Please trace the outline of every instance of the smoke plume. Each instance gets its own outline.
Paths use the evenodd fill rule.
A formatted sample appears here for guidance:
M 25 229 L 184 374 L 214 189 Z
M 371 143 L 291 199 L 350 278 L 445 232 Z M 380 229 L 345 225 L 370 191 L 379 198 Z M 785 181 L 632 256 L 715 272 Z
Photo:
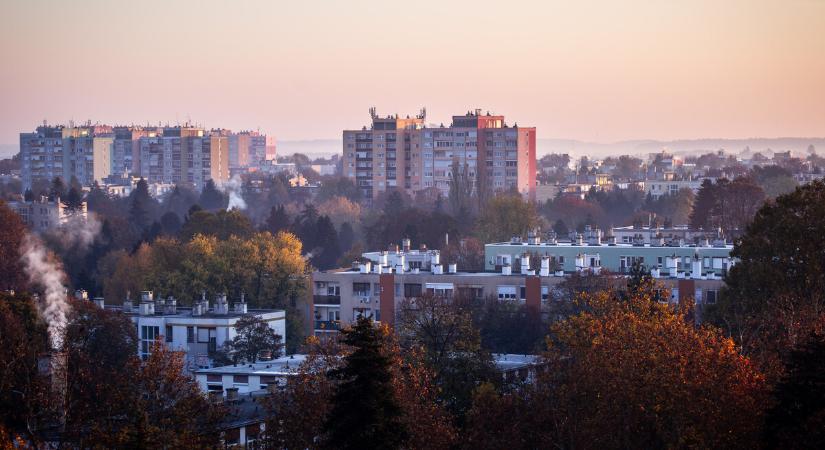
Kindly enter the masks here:
M 26 235 L 21 248 L 22 260 L 24 264 L 24 269 L 32 285 L 42 289 L 43 293 L 39 298 L 39 306 L 42 314 L 47 323 L 52 346 L 55 350 L 61 348 L 68 314 L 70 308 L 63 283 L 65 275 L 58 262 L 51 258 L 47 250 L 39 239 L 31 235 Z
M 95 215 L 90 213 L 87 217 L 76 215 L 71 216 L 61 225 L 48 231 L 48 242 L 52 243 L 56 243 L 63 249 L 70 249 L 74 252 L 82 252 L 84 255 L 101 230 L 101 222 L 97 219 Z
M 242 182 L 240 176 L 236 174 L 227 182 L 222 185 L 222 190 L 229 195 L 229 199 L 227 209 L 227 211 L 236 208 L 240 210 L 246 209 L 247 205 L 241 194 L 242 190 Z

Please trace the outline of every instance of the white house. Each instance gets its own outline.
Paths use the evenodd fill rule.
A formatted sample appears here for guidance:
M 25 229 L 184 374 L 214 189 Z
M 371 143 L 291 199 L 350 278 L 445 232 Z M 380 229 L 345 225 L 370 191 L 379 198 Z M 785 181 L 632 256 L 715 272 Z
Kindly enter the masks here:
M 288 378 L 297 375 L 299 367 L 306 359 L 306 355 L 296 354 L 266 361 L 259 361 L 254 363 L 231 365 L 206 369 L 200 369 L 195 372 L 195 377 L 203 392 L 231 392 L 236 389 L 238 394 L 243 394 L 286 384 Z
M 143 291 L 138 306 L 134 308 L 131 300 L 127 298 L 122 307 L 112 307 L 112 309 L 120 309 L 136 324 L 139 341 L 137 351 L 142 358 L 148 357 L 154 340 L 162 339 L 170 349 L 186 352 L 187 370 L 192 371 L 213 366 L 209 354 L 236 336 L 235 326 L 239 319 L 248 315 L 254 315 L 267 322 L 272 329 L 286 342 L 285 310 L 249 310 L 243 296 L 231 308 L 225 295 L 218 295 L 215 306 L 211 308 L 205 295 L 190 308 L 179 308 L 175 299 L 171 295 L 168 299 L 154 298 L 152 291 Z M 102 303 L 102 298 L 95 301 Z

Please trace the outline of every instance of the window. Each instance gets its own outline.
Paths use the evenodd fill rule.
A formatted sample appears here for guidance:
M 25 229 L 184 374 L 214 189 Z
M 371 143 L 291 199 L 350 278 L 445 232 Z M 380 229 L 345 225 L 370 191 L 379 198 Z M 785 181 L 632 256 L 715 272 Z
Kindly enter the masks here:
M 405 283 L 404 286 L 404 298 L 413 298 L 420 297 L 422 292 L 422 288 L 421 284 L 417 284 Z
M 370 296 L 370 283 L 353 283 L 353 295 L 366 297 Z
M 497 291 L 499 300 L 516 300 L 516 286 L 498 286 Z
M 708 304 L 716 304 L 718 296 L 718 290 L 706 290 L 705 293 L 705 303 Z
M 173 342 L 173 328 L 170 324 L 165 327 L 165 341 L 168 342 Z
M 233 383 L 238 384 L 248 384 L 248 375 L 233 375 Z
M 157 326 L 140 326 L 140 349 L 141 357 L 145 359 L 150 353 L 153 342 L 160 336 L 159 327 Z
M 207 382 L 222 382 L 222 376 L 219 374 L 207 374 Z
M 187 326 L 187 343 L 194 343 L 194 327 L 192 326 Z

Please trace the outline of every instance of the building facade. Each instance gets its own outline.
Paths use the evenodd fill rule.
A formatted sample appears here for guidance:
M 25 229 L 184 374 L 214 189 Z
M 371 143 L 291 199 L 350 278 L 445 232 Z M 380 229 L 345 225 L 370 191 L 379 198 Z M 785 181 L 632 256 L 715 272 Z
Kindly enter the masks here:
M 360 130 L 344 130 L 343 135 L 343 175 L 354 181 L 366 198 L 371 199 L 388 190 L 399 188 L 412 195 L 418 191 L 433 188 L 448 196 L 452 179 L 466 179 L 471 189 L 483 188 L 492 192 L 514 189 L 531 198 L 535 197 L 536 158 L 536 131 L 534 127 L 508 126 L 501 115 L 482 114 L 479 109 L 453 118 L 449 127 L 426 127 L 426 111 L 412 118 L 394 116 L 380 117 L 371 109 L 372 122 L 369 128 L 364 127 Z
M 58 198 L 51 200 L 44 196 L 39 199 L 32 201 L 19 201 L 9 202 L 9 206 L 18 213 L 22 220 L 30 229 L 38 232 L 42 232 L 65 224 L 74 217 L 84 221 L 88 218 L 87 205 L 85 201 L 80 204 L 80 207 L 74 210 L 69 209 L 65 203 Z
M 583 245 L 544 246 L 540 243 L 488 244 L 485 250 L 490 267 L 484 272 L 462 272 L 453 264 L 442 264 L 438 250 L 411 250 L 407 244 L 398 249 L 362 254 L 369 261 L 352 268 L 313 273 L 314 334 L 323 337 L 353 323 L 360 316 L 367 316 L 393 326 L 404 300 L 430 294 L 450 298 L 457 296 L 467 299 L 496 299 L 503 302 L 518 302 L 546 314 L 553 303 L 563 298 L 562 283 L 574 274 L 598 274 L 602 272 L 598 248 Z M 673 250 L 662 253 L 663 263 L 659 268 L 656 253 L 649 253 L 652 247 L 622 246 L 627 263 L 650 261 L 654 278 L 671 293 L 671 301 L 678 302 L 693 299 L 697 304 L 714 303 L 723 282 L 724 267 L 716 269 L 715 265 L 727 258 L 730 266 L 729 247 L 701 253 L 700 259 L 695 259 L 695 247 L 674 256 Z M 618 277 L 613 280 L 620 285 L 626 278 Z M 501 264 L 495 264 L 499 257 Z
M 146 358 L 151 352 L 152 344 L 160 339 L 171 349 L 185 352 L 188 371 L 212 367 L 213 363 L 210 354 L 232 339 L 236 336 L 236 323 L 244 316 L 253 315 L 262 319 L 282 338 L 282 342 L 286 341 L 285 311 L 281 310 L 248 310 L 243 297 L 231 306 L 225 296 L 218 296 L 214 306 L 210 307 L 209 301 L 204 297 L 190 308 L 177 307 L 177 301 L 171 297 L 166 299 L 155 297 L 151 291 L 143 291 L 139 303 L 133 304 L 129 298 L 120 306 L 110 308 L 120 310 L 129 317 L 136 326 L 139 340 L 137 351 L 142 358 Z M 95 301 L 102 302 L 102 298 Z
M 50 181 L 58 176 L 67 182 L 75 177 L 82 186 L 91 186 L 109 176 L 111 168 L 111 157 L 114 139 L 111 127 L 91 126 L 76 127 L 50 126 L 44 124 L 31 133 L 20 133 L 21 176 L 24 190 L 31 188 L 33 183 L 39 180 Z

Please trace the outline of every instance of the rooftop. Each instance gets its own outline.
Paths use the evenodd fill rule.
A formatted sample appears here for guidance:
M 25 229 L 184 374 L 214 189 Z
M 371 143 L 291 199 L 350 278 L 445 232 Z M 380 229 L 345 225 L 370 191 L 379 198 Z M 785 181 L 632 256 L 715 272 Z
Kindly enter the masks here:
M 307 356 L 302 354 L 295 354 L 267 361 L 261 361 L 254 363 L 233 365 L 197 370 L 195 374 L 227 374 L 260 375 L 291 376 L 297 374 L 299 366 L 306 360 Z

